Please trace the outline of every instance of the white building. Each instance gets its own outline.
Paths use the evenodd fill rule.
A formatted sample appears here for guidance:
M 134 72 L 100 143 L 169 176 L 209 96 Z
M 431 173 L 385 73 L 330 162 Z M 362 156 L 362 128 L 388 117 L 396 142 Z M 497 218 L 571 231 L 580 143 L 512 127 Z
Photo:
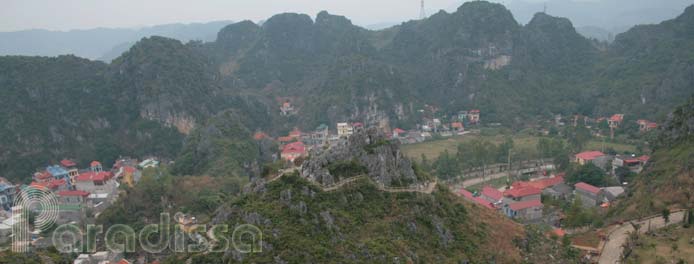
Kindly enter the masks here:
M 337 132 L 339 137 L 347 137 L 353 134 L 353 127 L 351 124 L 347 123 L 337 123 Z

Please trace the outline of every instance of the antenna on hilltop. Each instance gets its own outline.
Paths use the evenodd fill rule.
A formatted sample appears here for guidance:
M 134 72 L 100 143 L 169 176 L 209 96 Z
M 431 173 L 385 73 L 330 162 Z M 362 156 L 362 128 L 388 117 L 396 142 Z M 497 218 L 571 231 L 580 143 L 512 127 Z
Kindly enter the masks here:
M 546 14 L 547 12 L 547 3 L 545 2 L 543 6 L 543 13 Z
M 424 0 L 421 0 L 420 17 L 420 19 L 425 19 L 427 16 L 425 11 Z

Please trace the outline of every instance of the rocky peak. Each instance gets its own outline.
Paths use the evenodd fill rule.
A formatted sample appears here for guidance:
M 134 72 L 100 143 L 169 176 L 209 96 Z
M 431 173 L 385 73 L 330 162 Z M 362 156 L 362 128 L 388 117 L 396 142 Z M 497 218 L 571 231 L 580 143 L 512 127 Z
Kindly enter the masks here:
M 391 141 L 381 132 L 374 128 L 368 129 L 357 129 L 353 135 L 343 142 L 329 149 L 318 149 L 311 153 L 311 158 L 304 163 L 301 172 L 302 176 L 326 186 L 333 185 L 343 180 L 360 175 L 367 175 L 375 181 L 386 186 L 401 187 L 421 183 L 420 177 L 416 174 L 411 162 L 405 158 L 399 147 L 398 143 Z
M 238 23 L 232 24 L 225 27 L 218 33 L 217 38 L 216 44 L 218 45 L 226 51 L 235 51 L 245 46 L 250 45 L 257 36 L 260 30 L 259 26 L 250 21 L 243 21 Z

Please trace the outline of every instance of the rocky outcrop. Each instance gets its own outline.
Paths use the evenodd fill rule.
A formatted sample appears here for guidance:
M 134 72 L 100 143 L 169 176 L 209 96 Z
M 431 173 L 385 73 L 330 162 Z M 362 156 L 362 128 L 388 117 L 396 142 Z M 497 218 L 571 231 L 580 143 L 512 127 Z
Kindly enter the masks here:
M 384 134 L 373 128 L 368 129 L 357 129 L 353 135 L 346 140 L 335 146 L 326 150 L 320 149 L 311 153 L 311 158 L 302 165 L 301 176 L 325 186 L 331 186 L 343 179 L 358 175 L 344 175 L 346 170 L 356 174 L 361 171 L 379 184 L 390 187 L 402 187 L 416 184 L 420 181 L 412 167 L 412 163 L 405 158 L 399 147 L 398 143 L 389 141 Z M 348 164 L 344 166 L 337 166 L 340 164 Z

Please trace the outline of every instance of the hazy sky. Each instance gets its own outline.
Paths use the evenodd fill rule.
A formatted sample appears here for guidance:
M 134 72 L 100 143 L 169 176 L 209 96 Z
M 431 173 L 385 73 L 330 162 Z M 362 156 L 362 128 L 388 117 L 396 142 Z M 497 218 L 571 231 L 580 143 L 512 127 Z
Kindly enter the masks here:
M 248 19 L 258 22 L 279 13 L 288 12 L 306 13 L 314 17 L 319 11 L 326 10 L 333 14 L 344 15 L 351 19 L 355 24 L 363 26 L 380 23 L 399 22 L 419 18 L 420 0 L 0 0 L 0 31 L 12 31 L 36 28 L 58 30 L 83 29 L 101 27 L 135 27 L 174 23 L 206 22 L 221 20 L 239 21 Z M 606 27 L 660 22 L 680 14 L 686 6 L 692 4 L 694 0 L 490 0 L 494 2 L 501 2 L 511 9 L 520 23 L 526 23 L 534 13 L 542 10 L 544 2 L 548 2 L 548 14 L 567 17 L 577 25 L 596 25 Z M 425 0 L 425 9 L 429 15 L 442 9 L 453 12 L 464 0 Z
M 0 5 L 0 31 L 11 31 L 36 28 L 58 30 L 79 29 L 99 27 L 130 27 L 182 22 L 204 22 L 218 20 L 229 20 L 238 21 L 248 19 L 255 21 L 266 19 L 272 15 L 284 12 L 295 12 L 304 13 L 314 16 L 323 9 L 335 14 L 344 15 L 352 19 L 354 23 L 363 25 L 382 22 L 400 21 L 418 17 L 420 0 L 197 0 L 193 1 L 189 0 L 1 0 Z M 449 9 L 455 7 L 462 0 L 425 0 L 427 10 Z

